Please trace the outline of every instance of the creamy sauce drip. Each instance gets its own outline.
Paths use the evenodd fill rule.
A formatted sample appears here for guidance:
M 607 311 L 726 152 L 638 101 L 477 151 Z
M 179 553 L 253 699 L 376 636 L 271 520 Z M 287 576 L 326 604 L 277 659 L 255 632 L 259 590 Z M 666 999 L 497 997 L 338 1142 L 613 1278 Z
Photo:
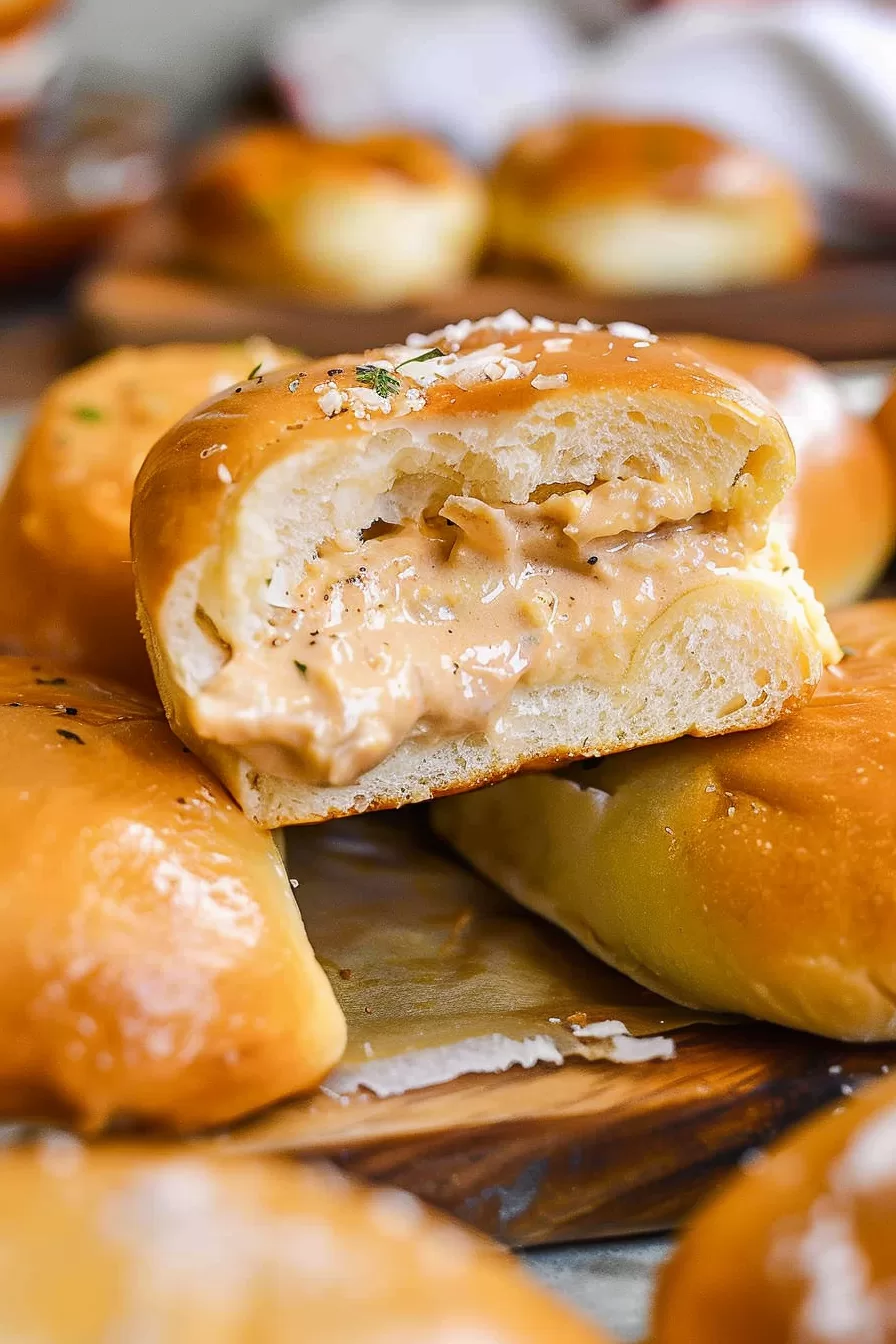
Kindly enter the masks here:
M 623 677 L 640 635 L 673 600 L 721 572 L 742 569 L 747 562 L 744 532 L 723 529 L 712 514 L 683 523 L 661 523 L 648 533 L 590 536 L 607 528 L 577 526 L 590 511 L 587 492 L 579 491 L 536 503 L 496 509 L 474 498 L 449 497 L 436 515 L 328 541 L 281 606 L 270 607 L 269 638 L 249 648 L 234 649 L 231 659 L 205 687 L 196 704 L 194 725 L 205 737 L 237 747 L 257 768 L 278 775 L 334 785 L 349 784 L 388 756 L 408 735 L 427 735 L 434 741 L 457 733 L 492 731 L 514 688 L 566 684 L 583 675 L 613 686 Z

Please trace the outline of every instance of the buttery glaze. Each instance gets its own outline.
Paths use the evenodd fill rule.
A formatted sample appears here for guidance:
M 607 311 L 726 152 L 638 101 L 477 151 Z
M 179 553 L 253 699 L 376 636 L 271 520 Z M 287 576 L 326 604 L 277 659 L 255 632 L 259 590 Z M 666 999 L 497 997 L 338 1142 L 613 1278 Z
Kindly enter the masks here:
M 864 1085 L 857 1095 L 844 1083 L 842 1100 L 795 1130 L 729 1180 L 692 1221 L 658 1283 L 650 1339 L 659 1344 L 843 1344 L 893 1344 L 896 1339 L 896 1242 L 896 1077 Z
M 259 770 L 334 785 L 349 783 L 389 755 L 410 734 L 441 737 L 460 732 L 500 732 L 500 714 L 516 686 L 543 687 L 594 675 L 610 686 L 621 680 L 639 639 L 655 617 L 680 595 L 723 574 L 741 570 L 757 559 L 738 530 L 724 531 L 712 515 L 683 524 L 662 524 L 643 535 L 621 532 L 592 500 L 598 489 L 551 496 L 544 503 L 494 508 L 477 499 L 450 497 L 434 518 L 387 527 L 366 541 L 341 537 L 325 545 L 295 591 L 277 595 L 267 642 L 237 651 L 201 694 L 193 722 L 201 734 L 238 747 Z M 657 500 L 640 515 L 655 524 Z
M 778 508 L 777 518 L 784 524 L 786 536 L 819 600 L 828 608 L 840 607 L 865 595 L 883 572 L 896 544 L 896 457 L 879 428 L 847 412 L 832 376 L 821 366 L 800 354 L 774 346 L 723 340 L 714 337 L 681 335 L 675 337 L 705 359 L 732 370 L 758 388 L 776 408 L 787 428 L 796 452 L 797 480 Z
M 9 1344 L 330 1344 L 609 1344 L 603 1336 L 537 1287 L 511 1255 L 420 1203 L 404 1190 L 361 1187 L 332 1168 L 271 1157 L 243 1159 L 133 1142 L 80 1147 L 65 1135 L 51 1135 L 29 1149 L 8 1149 L 0 1155 L 0 1339 Z
M 133 577 L 130 563 L 129 520 L 135 477 L 154 442 L 184 414 L 261 365 L 269 369 L 291 357 L 262 340 L 230 345 L 177 345 L 115 350 L 56 380 L 42 397 L 20 459 L 0 505 L 0 571 L 14 579 L 0 584 L 0 650 L 63 659 L 70 667 L 84 667 L 154 692 L 145 646 L 136 621 Z
M 6 764 L 0 782 L 0 946 L 4 952 L 0 997 L 0 1118 L 21 1120 L 60 1118 L 90 1131 L 121 1118 L 183 1130 L 225 1122 L 315 1084 L 337 1060 L 344 1044 L 344 1022 L 323 973 L 308 944 L 283 865 L 269 836 L 251 826 L 217 781 L 172 735 L 157 703 L 36 660 L 0 657 L 0 756 Z

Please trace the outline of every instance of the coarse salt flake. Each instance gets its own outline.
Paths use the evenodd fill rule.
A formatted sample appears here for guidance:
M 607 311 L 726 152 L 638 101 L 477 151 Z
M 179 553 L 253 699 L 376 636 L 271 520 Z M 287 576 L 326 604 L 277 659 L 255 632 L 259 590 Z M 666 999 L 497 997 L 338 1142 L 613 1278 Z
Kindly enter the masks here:
M 607 329 L 612 336 L 623 338 L 629 338 L 635 340 L 643 340 L 648 339 L 652 341 L 656 339 L 647 327 L 629 322 L 621 321 L 608 324 Z
M 343 409 L 344 401 L 343 394 L 333 386 L 318 398 L 318 404 L 322 412 L 329 418 L 335 416 Z

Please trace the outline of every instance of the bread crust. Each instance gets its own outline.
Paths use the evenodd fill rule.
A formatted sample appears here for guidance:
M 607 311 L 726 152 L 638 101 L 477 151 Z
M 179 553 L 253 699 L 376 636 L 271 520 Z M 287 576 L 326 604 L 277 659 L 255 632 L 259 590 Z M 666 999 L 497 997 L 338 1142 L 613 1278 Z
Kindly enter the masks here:
M 131 495 L 139 467 L 155 440 L 184 413 L 263 363 L 266 368 L 296 356 L 258 340 L 230 345 L 174 345 L 113 351 L 56 380 L 42 397 L 0 506 L 0 569 L 13 579 L 0 585 L 0 651 L 53 658 L 154 692 L 154 683 L 136 617 L 129 535 Z
M 763 550 L 768 516 L 794 477 L 793 449 L 780 421 L 756 390 L 678 347 L 622 323 L 605 330 L 527 321 L 512 313 L 477 324 L 462 323 L 403 347 L 332 359 L 249 381 L 172 429 L 151 452 L 138 479 L 132 518 L 132 540 L 141 616 L 162 697 L 176 731 L 211 763 L 252 818 L 265 825 L 308 821 L 409 802 L 499 779 L 520 768 L 611 751 L 688 732 L 732 731 L 771 721 L 808 696 L 835 648 L 822 616 L 784 550 Z M 440 741 L 408 740 L 354 785 L 291 788 L 269 764 L 259 770 L 206 726 L 199 710 L 204 688 L 232 650 L 260 647 L 268 637 L 264 577 L 287 565 L 293 580 L 329 536 L 365 533 L 402 471 L 495 504 L 524 503 L 542 488 L 563 490 L 563 481 L 636 481 L 663 496 L 665 507 L 697 490 L 705 508 L 749 520 L 755 553 L 738 577 L 707 572 L 676 603 L 671 625 L 655 622 L 629 654 L 630 667 L 617 684 L 522 690 L 510 702 L 511 716 L 542 729 L 477 742 L 466 732 Z M 779 663 L 772 690 L 757 690 L 754 668 L 741 661 L 718 679 L 729 650 L 770 647 Z M 381 405 L 358 407 L 359 373 L 379 365 L 396 386 Z M 685 649 L 685 629 L 691 631 L 703 653 Z M 444 355 L 414 364 L 435 348 Z
M 730 369 L 756 386 L 782 415 L 796 449 L 797 480 L 782 506 L 787 538 L 819 600 L 828 608 L 839 608 L 859 600 L 872 588 L 886 568 L 896 545 L 896 453 L 885 444 L 886 412 L 880 414 L 881 430 L 845 410 L 832 377 L 816 361 L 780 347 L 680 334 L 677 339 L 705 359 Z M 896 425 L 891 439 L 896 445 Z
M 860 604 L 835 616 L 833 625 L 847 656 L 828 671 L 807 707 L 760 732 L 701 741 L 687 739 L 600 761 L 552 777 L 512 780 L 488 792 L 435 805 L 436 829 L 484 873 L 529 906 L 563 926 L 597 955 L 664 996 L 701 1010 L 736 1012 L 851 1042 L 896 1040 L 896 998 L 892 868 L 896 845 L 896 815 L 891 784 L 896 754 L 896 601 Z
M 0 943 L 5 957 L 0 993 L 0 1114 L 9 1119 L 59 1119 L 91 1132 L 117 1121 L 188 1131 L 222 1123 L 316 1084 L 340 1057 L 346 1036 L 343 1016 L 309 946 L 282 861 L 270 837 L 254 829 L 215 780 L 173 737 L 156 702 L 41 660 L 0 658 L 0 743 L 7 766 L 1 785 L 2 810 Z
M 374 307 L 423 299 L 470 274 L 481 249 L 487 212 L 485 188 L 476 172 L 436 139 L 408 131 L 381 132 L 349 140 L 326 140 L 285 125 L 260 125 L 229 131 L 201 150 L 183 185 L 180 207 L 184 246 L 195 264 L 231 283 L 299 295 L 324 305 Z
M 215 1339 L 220 1344 L 283 1344 L 298 1340 L 336 1344 L 380 1344 L 384 1341 L 499 1341 L 508 1344 L 606 1344 L 605 1337 L 539 1288 L 508 1253 L 429 1209 L 405 1192 L 350 1183 L 335 1170 L 271 1158 L 251 1159 L 156 1147 L 118 1144 L 82 1149 L 60 1137 L 36 1148 L 0 1153 L 0 1179 L 5 1193 L 0 1214 L 0 1333 L 5 1338 L 71 1344 L 122 1336 L 188 1344 Z
M 895 1336 L 890 1308 L 893 1278 L 893 1227 L 896 1216 L 896 1173 L 893 1136 L 896 1131 L 896 1079 L 873 1084 L 804 1124 L 738 1174 L 697 1214 L 660 1278 L 650 1337 L 656 1344 L 751 1344 L 785 1344 L 798 1339 L 817 1344 L 832 1339 L 890 1344 Z
M 32 28 L 42 24 L 63 6 L 63 0 L 4 0 L 0 7 L 0 41 L 14 40 Z
M 591 288 L 621 291 L 672 287 L 649 258 L 624 255 L 626 229 L 631 235 L 652 219 L 651 246 L 663 249 L 663 230 L 679 232 L 678 247 L 668 242 L 668 273 L 675 277 L 682 243 L 691 238 L 707 256 L 679 287 L 716 288 L 727 284 L 788 278 L 803 271 L 815 251 L 817 228 L 807 194 L 787 171 L 754 151 L 695 126 L 663 121 L 628 121 L 596 116 L 583 116 L 528 129 L 506 150 L 493 175 L 493 237 L 497 250 L 508 258 L 542 263 Z M 741 224 L 741 254 L 713 263 L 702 227 L 713 222 Z M 747 246 L 755 254 L 750 262 L 743 261 Z

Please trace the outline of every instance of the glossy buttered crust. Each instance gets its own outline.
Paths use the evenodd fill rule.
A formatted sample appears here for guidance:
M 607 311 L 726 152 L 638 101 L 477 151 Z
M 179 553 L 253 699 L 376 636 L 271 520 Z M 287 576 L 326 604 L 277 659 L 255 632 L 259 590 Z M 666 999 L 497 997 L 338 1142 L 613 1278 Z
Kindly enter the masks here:
M 832 378 L 818 363 L 794 352 L 774 346 L 722 340 L 704 336 L 680 335 L 675 338 L 695 351 L 703 359 L 730 369 L 756 386 L 781 414 L 796 449 L 797 480 L 781 508 L 788 540 L 818 598 L 826 607 L 836 608 L 858 600 L 871 589 L 888 564 L 896 542 L 896 453 L 888 448 L 876 427 L 846 412 Z M 896 447 L 896 423 L 892 437 Z
M 33 25 L 37 25 L 62 8 L 62 0 L 0 0 L 0 41 L 17 38 Z
M 91 1131 L 114 1121 L 139 1121 L 178 1130 L 221 1123 L 317 1083 L 342 1054 L 346 1027 L 327 980 L 311 952 L 281 859 L 269 836 L 254 829 L 218 784 L 170 733 L 159 708 L 151 701 L 38 660 L 2 658 L 0 662 L 0 754 L 5 763 L 0 789 L 0 862 L 2 974 L 0 984 L 0 1113 L 9 1118 L 59 1117 Z
M 197 265 L 235 283 L 295 292 L 325 303 L 370 305 L 419 299 L 464 277 L 472 268 L 482 244 L 487 212 L 485 188 L 478 175 L 436 139 L 407 131 L 385 131 L 350 140 L 326 140 L 286 125 L 262 125 L 227 132 L 203 149 L 188 173 L 181 192 L 180 213 L 186 250 Z
M 846 609 L 832 623 L 847 656 L 828 671 L 805 709 L 760 732 L 644 748 L 555 775 L 515 779 L 475 796 L 442 801 L 434 808 L 435 828 L 475 865 L 514 896 L 571 932 L 584 946 L 646 986 L 697 1009 L 738 1012 L 843 1040 L 896 1040 L 896 909 L 892 877 L 896 848 L 896 602 L 877 602 Z
M 599 1344 L 606 1339 L 533 1284 L 510 1255 L 433 1212 L 403 1192 L 354 1186 L 333 1170 L 274 1160 L 215 1159 L 179 1151 L 119 1146 L 80 1150 L 60 1139 L 30 1151 L 8 1151 L 0 1156 L 0 1331 L 4 1339 L 40 1344 L 77 1344 L 115 1338 L 164 1340 L 166 1344 L 296 1344 L 437 1344 Z
M 763 569 L 729 581 L 701 607 L 699 595 L 651 631 L 650 649 L 639 650 L 631 695 L 590 688 L 539 701 L 540 738 L 499 749 L 452 739 L 431 749 L 409 741 L 356 786 L 292 790 L 250 769 L 235 750 L 212 741 L 196 726 L 193 710 L 220 661 L 220 648 L 250 646 L 269 637 L 265 580 L 282 564 L 295 578 L 325 539 L 346 531 L 358 533 L 380 516 L 381 500 L 402 479 L 446 481 L 445 493 L 470 493 L 494 504 L 525 501 L 539 488 L 569 481 L 646 482 L 680 500 L 694 489 L 706 503 L 750 523 L 761 551 L 768 515 L 793 479 L 793 449 L 776 415 L 750 386 L 635 328 L 560 328 L 507 315 L 478 324 L 464 323 L 407 347 L 341 357 L 251 380 L 175 427 L 153 450 L 138 479 L 132 518 L 133 549 L 144 628 L 165 705 L 178 732 L 206 756 L 256 822 L 277 825 L 390 806 L 488 782 L 527 764 L 548 763 L 692 731 L 724 731 L 768 721 L 810 694 L 825 658 L 837 656 L 827 628 L 782 551 Z M 689 701 L 685 680 L 699 681 L 696 658 L 684 652 L 690 639 L 721 644 L 710 660 L 748 654 L 755 641 L 770 641 L 775 653 L 774 685 L 755 701 L 717 691 L 712 710 Z M 356 409 L 360 366 L 379 360 L 393 368 L 435 346 L 456 361 L 423 390 L 403 368 L 394 373 L 397 388 L 380 407 Z M 634 701 L 648 705 L 656 720 L 634 722 Z M 689 659 L 690 673 L 677 678 L 678 656 Z M 576 721 L 562 718 L 576 695 Z M 216 643 L 208 643 L 208 621 L 214 623 Z
M 653 1314 L 652 1344 L 831 1344 L 892 1344 L 896 1334 L 892 1305 L 896 1281 L 896 1080 L 889 1079 L 868 1087 L 791 1133 L 767 1155 L 758 1157 L 697 1215 L 662 1274 Z
M 267 368 L 296 357 L 259 339 L 230 345 L 172 345 L 114 350 L 55 381 L 42 397 L 0 507 L 0 651 L 51 657 L 152 691 L 153 682 L 137 620 L 130 559 L 129 520 L 134 481 L 147 452 L 159 436 L 189 410 L 251 372 L 260 362 Z
M 891 386 L 887 395 L 874 421 L 874 425 L 884 442 L 889 452 L 896 458 L 896 387 Z
M 143 463 L 136 483 L 132 519 L 133 554 L 144 611 L 154 626 L 175 575 L 213 545 L 233 545 L 241 502 L 266 471 L 288 458 L 317 469 L 321 457 L 337 471 L 341 460 L 350 460 L 363 490 L 364 457 L 382 431 L 397 427 L 429 433 L 490 423 L 503 430 L 540 408 L 590 397 L 609 406 L 645 403 L 702 416 L 729 416 L 731 436 L 741 435 L 743 466 L 754 447 L 762 450 L 753 461 L 749 486 L 755 493 L 757 510 L 768 515 L 792 484 L 795 473 L 794 453 L 783 426 L 763 397 L 737 376 L 715 368 L 669 341 L 616 337 L 607 330 L 583 330 L 569 336 L 568 349 L 550 350 L 557 331 L 533 330 L 483 326 L 455 341 L 441 332 L 411 348 L 393 347 L 298 364 L 246 380 L 189 414 L 163 434 Z M 492 381 L 481 378 L 466 387 L 447 377 L 426 388 L 422 408 L 411 400 L 418 385 L 406 371 L 398 377 L 402 387 L 385 413 L 375 411 L 365 422 L 348 408 L 331 417 L 320 404 L 331 386 L 345 393 L 358 386 L 358 368 L 389 357 L 412 357 L 436 346 L 463 355 L 496 343 L 514 351 L 513 360 L 522 365 L 537 359 L 535 377 L 566 377 L 564 384 L 545 390 L 533 385 L 532 376 Z M 721 477 L 728 463 L 706 461 L 708 473 Z M 510 498 L 508 481 L 499 483 L 494 503 Z
M 800 273 L 814 252 L 816 231 L 809 199 L 790 174 L 760 154 L 693 126 L 673 122 L 625 121 L 597 116 L 585 116 L 529 128 L 510 145 L 493 173 L 493 240 L 497 250 L 511 258 L 527 258 L 557 267 L 584 284 L 599 270 L 609 285 L 615 264 L 609 255 L 600 263 L 603 224 L 615 211 L 659 209 L 682 213 L 682 219 L 702 215 L 705 221 L 741 216 L 753 221 L 753 236 L 770 244 L 769 278 Z M 587 231 L 566 232 L 572 217 L 593 223 L 589 243 Z M 673 250 L 668 259 L 671 269 L 678 263 Z M 652 239 L 655 246 L 663 244 L 660 234 Z M 587 255 L 590 250 L 598 260 L 592 265 Z

